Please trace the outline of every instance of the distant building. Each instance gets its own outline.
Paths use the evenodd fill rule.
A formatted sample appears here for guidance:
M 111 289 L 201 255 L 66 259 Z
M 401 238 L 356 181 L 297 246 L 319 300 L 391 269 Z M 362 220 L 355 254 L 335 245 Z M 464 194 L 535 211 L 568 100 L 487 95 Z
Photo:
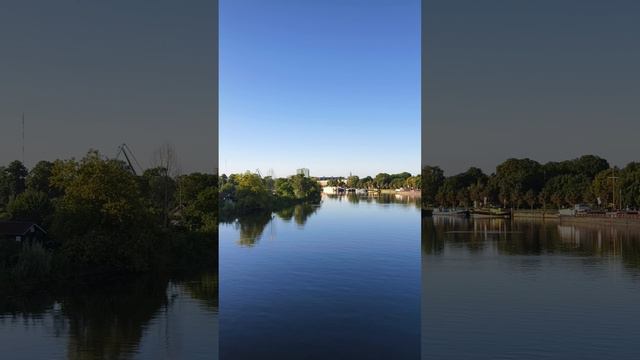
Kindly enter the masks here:
M 41 241 L 46 234 L 45 230 L 35 223 L 31 222 L 9 221 L 0 221 L 0 239 L 14 240 L 18 242 L 29 241 Z
M 297 175 L 302 175 L 306 177 L 307 177 L 311 176 L 309 175 L 310 173 L 308 168 L 300 168 L 302 169 L 297 169 L 296 172 Z

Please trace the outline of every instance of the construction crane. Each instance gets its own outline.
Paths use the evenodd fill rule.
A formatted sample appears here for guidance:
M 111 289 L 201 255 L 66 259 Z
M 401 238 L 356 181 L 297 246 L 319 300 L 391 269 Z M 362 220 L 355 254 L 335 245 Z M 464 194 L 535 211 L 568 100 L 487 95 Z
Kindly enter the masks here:
M 116 160 L 119 160 L 121 155 L 123 156 L 127 163 L 131 172 L 135 175 L 138 175 L 136 169 L 133 165 L 132 160 L 136 164 L 141 173 L 143 171 L 142 167 L 137 160 L 134 155 L 132 151 L 126 143 L 122 143 L 118 148 L 118 152 L 116 156 Z

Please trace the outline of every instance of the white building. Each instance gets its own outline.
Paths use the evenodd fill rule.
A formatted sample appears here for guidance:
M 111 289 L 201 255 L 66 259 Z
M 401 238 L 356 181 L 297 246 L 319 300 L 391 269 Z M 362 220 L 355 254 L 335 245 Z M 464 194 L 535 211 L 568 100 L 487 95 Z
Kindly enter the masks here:
M 297 175 L 303 175 L 308 178 L 310 173 L 308 168 L 299 168 L 301 169 L 297 169 L 296 172 Z

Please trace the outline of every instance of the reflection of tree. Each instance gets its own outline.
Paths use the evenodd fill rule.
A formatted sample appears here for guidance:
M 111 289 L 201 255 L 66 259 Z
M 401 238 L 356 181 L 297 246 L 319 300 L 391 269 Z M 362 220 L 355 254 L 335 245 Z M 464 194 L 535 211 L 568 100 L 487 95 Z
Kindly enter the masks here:
M 467 220 L 463 219 L 423 217 L 422 243 L 423 251 L 428 254 L 440 254 L 446 245 L 460 247 L 475 251 L 491 246 L 501 254 L 508 255 L 540 255 L 553 253 L 600 259 L 619 257 L 627 269 L 640 269 L 640 233 L 637 228 L 625 226 L 613 226 L 602 224 L 563 223 L 556 221 L 515 220 L 489 219 Z
M 468 219 L 456 217 L 433 217 L 425 216 L 423 219 L 423 242 L 427 242 L 423 246 L 423 250 L 429 254 L 437 254 L 443 252 L 445 243 L 451 244 L 457 246 L 463 246 L 472 252 L 478 252 L 483 250 L 485 246 L 482 237 L 474 235 L 474 223 Z
M 240 235 L 238 242 L 241 246 L 245 246 L 250 247 L 255 246 L 260 239 L 267 225 L 272 221 L 273 217 L 270 213 L 256 213 L 239 217 L 236 222 Z M 293 219 L 297 225 L 304 225 L 310 216 L 316 212 L 319 206 L 310 204 L 301 204 L 279 210 L 275 214 L 284 221 L 289 221 Z
M 422 228 L 421 232 L 422 236 L 422 251 L 426 254 L 439 254 L 443 251 L 444 247 L 444 234 L 441 228 L 435 226 L 432 217 L 422 216 Z
M 63 288 L 52 289 L 53 293 L 23 294 L 19 296 L 15 293 L 9 297 L 0 286 L 0 315 L 11 314 L 13 318 L 23 319 L 34 326 L 48 327 L 50 317 L 53 318 L 53 335 L 59 337 L 63 334 L 68 334 L 67 355 L 68 359 L 122 359 L 135 358 L 145 330 L 158 313 L 172 304 L 167 295 L 168 278 L 157 274 L 149 274 L 144 276 L 113 279 L 89 285 L 78 283 L 69 284 Z M 176 283 L 191 297 L 200 301 L 207 310 L 218 311 L 218 277 L 215 271 L 203 274 L 191 274 Z M 61 307 L 55 311 L 51 309 L 58 305 Z
M 260 238 L 266 226 L 272 219 L 272 215 L 269 213 L 257 213 L 250 215 L 238 218 L 237 223 L 239 228 L 240 236 L 238 243 L 242 246 L 246 246 L 250 247 L 255 245 Z
M 361 197 L 355 194 L 348 194 L 347 197 L 347 199 L 350 203 L 357 204 L 361 201 L 360 200 Z
M 204 274 L 198 279 L 191 281 L 184 282 L 184 287 L 191 297 L 202 302 L 205 307 L 210 310 L 217 311 L 218 309 L 218 274 L 208 273 Z
M 403 194 L 392 194 L 388 193 L 364 195 L 352 193 L 349 193 L 344 195 L 324 195 L 325 197 L 339 201 L 343 201 L 345 199 L 349 202 L 355 204 L 364 203 L 395 204 L 414 207 L 420 209 L 421 205 L 420 197 Z
M 79 290 L 62 299 L 62 311 L 69 323 L 69 334 L 68 359 L 117 359 L 132 358 L 141 340 L 144 329 L 157 312 L 163 307 L 167 305 L 167 280 L 154 277 L 146 277 L 127 281 L 110 283 Z
M 310 216 L 316 212 L 318 208 L 317 206 L 313 206 L 308 204 L 302 204 L 304 205 L 299 205 L 295 206 L 294 211 L 294 216 L 295 222 L 299 225 L 304 225 Z
M 281 218 L 281 219 L 285 221 L 289 221 L 293 218 L 294 212 L 294 207 L 288 207 L 280 210 L 275 213 Z
M 11 288 L 6 288 L 0 284 L 0 314 L 9 314 L 13 316 L 20 316 L 26 318 L 33 316 L 34 317 L 39 317 L 46 312 L 51 305 L 55 301 L 52 295 L 46 292 L 32 294 L 32 293 L 20 295 L 15 294 L 15 289 Z

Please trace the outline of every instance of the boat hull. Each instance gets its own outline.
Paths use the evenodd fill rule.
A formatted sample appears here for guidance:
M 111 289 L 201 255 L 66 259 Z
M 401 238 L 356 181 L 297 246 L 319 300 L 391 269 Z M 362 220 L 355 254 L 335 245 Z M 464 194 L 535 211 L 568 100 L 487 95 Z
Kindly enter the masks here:
M 432 215 L 433 216 L 438 216 L 459 217 L 469 217 L 469 211 L 467 210 L 455 210 L 445 211 L 433 210 Z
M 483 218 L 489 219 L 493 218 L 498 219 L 498 218 L 503 219 L 507 219 L 511 218 L 511 212 L 505 211 L 498 211 L 478 210 L 473 210 L 470 215 L 474 218 L 482 219 Z

